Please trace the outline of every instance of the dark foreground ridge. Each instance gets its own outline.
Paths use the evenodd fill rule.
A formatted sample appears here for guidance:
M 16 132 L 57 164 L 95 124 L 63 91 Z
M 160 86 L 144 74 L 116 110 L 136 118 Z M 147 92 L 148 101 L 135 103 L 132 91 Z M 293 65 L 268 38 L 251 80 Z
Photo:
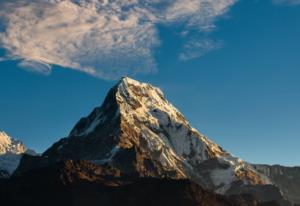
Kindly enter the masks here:
M 75 161 L 70 160 L 57 163 L 49 167 L 42 167 L 34 170 L 19 177 L 13 177 L 10 179 L 2 179 L 0 182 L 0 196 L 1 204 L 13 206 L 15 205 L 30 206 L 51 206 L 55 205 L 74 206 L 81 206 L 98 205 L 105 206 L 134 205 L 157 206 L 163 205 L 190 206 L 236 206 L 240 205 L 247 206 L 276 206 L 277 204 L 273 202 L 269 202 L 261 204 L 249 195 L 243 195 L 227 197 L 215 194 L 204 190 L 197 184 L 185 179 L 176 180 L 172 179 L 142 178 L 135 176 L 123 176 L 121 171 L 115 170 L 111 168 L 97 165 L 84 161 Z

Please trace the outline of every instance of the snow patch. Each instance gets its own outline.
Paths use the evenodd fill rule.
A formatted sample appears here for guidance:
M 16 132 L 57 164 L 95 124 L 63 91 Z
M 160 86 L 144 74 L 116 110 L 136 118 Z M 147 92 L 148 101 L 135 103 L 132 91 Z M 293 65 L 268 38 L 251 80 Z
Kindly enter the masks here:
M 92 120 L 88 127 L 82 132 L 78 134 L 77 135 L 77 131 L 76 131 L 69 136 L 75 136 L 84 137 L 90 134 L 95 131 L 95 130 L 98 126 L 102 124 L 107 120 L 107 116 L 106 116 L 101 113 L 93 120 Z
M 211 172 L 210 176 L 213 182 L 218 188 L 216 191 L 217 193 L 224 194 L 230 187 L 232 182 L 236 180 L 235 173 L 233 169 L 231 168 L 227 169 L 216 169 Z
M 118 146 L 114 146 L 116 147 L 113 147 L 111 151 L 108 153 L 107 154 L 108 157 L 104 159 L 98 160 L 91 160 L 92 163 L 97 164 L 103 164 L 111 162 L 116 154 L 120 151 L 120 147 Z

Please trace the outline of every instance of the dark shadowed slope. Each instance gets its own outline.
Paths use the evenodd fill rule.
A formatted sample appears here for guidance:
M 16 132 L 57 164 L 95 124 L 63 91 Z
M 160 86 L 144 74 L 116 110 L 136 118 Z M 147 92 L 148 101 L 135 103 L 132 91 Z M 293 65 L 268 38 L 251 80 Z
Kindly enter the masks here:
M 16 205 L 29 206 L 51 206 L 55 205 L 74 206 L 87 206 L 91 205 L 112 206 L 126 205 L 163 206 L 167 205 L 182 206 L 232 206 L 236 205 L 245 206 L 267 205 L 274 206 L 277 204 L 271 202 L 262 204 L 259 204 L 255 199 L 248 195 L 243 195 L 231 197 L 226 197 L 205 191 L 197 184 L 185 179 L 178 180 L 172 179 L 145 178 L 123 175 L 121 171 L 110 168 L 97 165 L 84 161 L 68 161 L 53 164 L 49 167 L 44 167 L 32 170 L 21 177 L 16 177 L 9 179 L 0 180 L 0 199 L 3 204 L 12 206 Z

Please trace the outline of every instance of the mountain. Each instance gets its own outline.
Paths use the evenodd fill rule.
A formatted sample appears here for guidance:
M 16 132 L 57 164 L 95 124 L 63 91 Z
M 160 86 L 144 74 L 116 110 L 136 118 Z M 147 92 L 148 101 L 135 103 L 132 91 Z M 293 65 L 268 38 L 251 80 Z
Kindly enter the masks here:
M 14 175 L 20 176 L 38 167 L 42 168 L 55 163 L 68 160 L 85 160 L 98 165 L 106 165 L 120 171 L 125 175 L 135 175 L 141 177 L 179 179 L 188 179 L 198 184 L 204 189 L 223 195 L 231 195 L 248 194 L 253 196 L 261 202 L 274 201 L 282 202 L 283 198 L 279 190 L 266 175 L 257 172 L 253 166 L 230 154 L 192 127 L 181 113 L 171 104 L 167 101 L 161 90 L 149 84 L 139 82 L 129 78 L 122 78 L 109 92 L 102 106 L 95 108 L 90 115 L 80 120 L 75 126 L 67 137 L 60 140 L 43 153 L 42 158 L 24 158 Z
M 21 158 L 23 154 L 27 152 L 28 153 L 33 154 L 35 153 L 31 150 L 27 150 L 22 142 L 13 138 L 9 137 L 5 132 L 0 132 L 0 178 L 6 178 L 10 176 L 18 166 Z
M 14 206 L 15 205 L 46 206 L 50 205 L 79 206 L 97 205 L 106 206 L 116 206 L 120 205 L 127 206 L 138 206 L 142 205 L 149 206 L 163 206 L 167 205 L 186 206 L 277 206 L 275 202 L 260 203 L 252 197 L 248 195 L 224 196 L 215 194 L 204 190 L 197 184 L 187 179 L 173 179 L 142 177 L 129 175 L 125 175 L 119 170 L 110 167 L 98 165 L 82 160 L 78 161 L 69 160 L 54 163 L 47 167 L 36 168 L 20 177 L 16 177 L 9 179 L 0 180 L 0 196 L 1 204 Z
M 300 167 L 286 167 L 278 165 L 272 165 L 274 166 L 266 165 L 254 165 L 254 168 L 260 173 L 265 175 L 277 186 L 278 186 L 283 194 L 290 202 L 299 204 L 300 206 Z

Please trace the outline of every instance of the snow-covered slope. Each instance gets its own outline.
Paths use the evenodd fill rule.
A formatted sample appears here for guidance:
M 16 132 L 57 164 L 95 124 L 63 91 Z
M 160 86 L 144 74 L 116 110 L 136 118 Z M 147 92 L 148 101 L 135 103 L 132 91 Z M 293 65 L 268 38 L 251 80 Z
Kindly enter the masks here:
M 271 183 L 268 178 L 258 172 L 250 165 L 238 158 L 233 156 L 192 127 L 180 112 L 166 100 L 161 90 L 149 84 L 142 83 L 129 78 L 122 78 L 118 84 L 110 90 L 102 106 L 97 108 L 87 117 L 80 120 L 71 132 L 69 136 L 56 143 L 44 153 L 42 157 L 58 160 L 71 158 L 89 160 L 101 164 L 108 164 L 121 170 L 125 173 L 136 173 L 142 176 L 180 178 L 188 178 L 198 183 L 203 187 L 221 194 L 254 193 L 252 187 L 258 185 L 263 186 Z
M 25 151 L 25 147 L 22 142 L 21 142 L 10 137 L 4 132 L 0 132 L 0 155 L 2 155 L 6 153 L 12 153 L 17 154 L 24 153 Z
M 2 171 L 0 175 L 0 177 L 7 177 L 7 173 L 8 175 L 12 174 L 19 164 L 20 160 L 22 156 L 26 151 L 26 149 L 23 143 L 10 137 L 4 132 L 0 132 L 0 171 Z

